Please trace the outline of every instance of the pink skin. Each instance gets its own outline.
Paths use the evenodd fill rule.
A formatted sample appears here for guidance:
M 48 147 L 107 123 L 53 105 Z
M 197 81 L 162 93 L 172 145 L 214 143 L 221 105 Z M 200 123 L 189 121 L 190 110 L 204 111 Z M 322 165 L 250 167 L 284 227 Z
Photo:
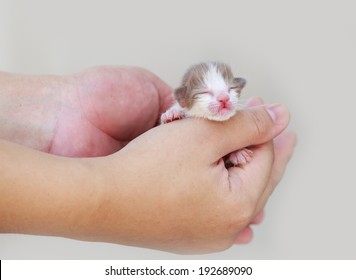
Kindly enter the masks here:
M 212 96 L 215 96 L 213 101 L 208 105 L 208 109 L 211 114 L 213 115 L 222 116 L 229 115 L 234 108 L 235 107 L 231 102 L 229 93 L 224 91 L 214 95 L 216 94 L 211 93 Z
M 230 99 L 229 94 L 224 92 L 223 92 L 219 94 L 216 99 L 220 104 L 220 107 L 223 109 L 228 108 L 226 109 L 230 109 L 228 107 L 229 103 L 228 102 Z
M 223 115 L 231 112 L 231 106 L 229 103 L 219 102 L 214 101 L 210 103 L 208 107 L 209 112 L 213 115 Z

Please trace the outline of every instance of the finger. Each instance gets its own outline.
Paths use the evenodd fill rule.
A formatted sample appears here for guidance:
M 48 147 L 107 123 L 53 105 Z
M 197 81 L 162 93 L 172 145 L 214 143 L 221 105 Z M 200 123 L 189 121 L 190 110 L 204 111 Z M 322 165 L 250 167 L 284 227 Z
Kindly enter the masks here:
M 238 244 L 246 244 L 250 242 L 253 238 L 253 231 L 251 227 L 252 226 L 247 226 L 241 231 L 239 233 L 235 240 L 235 243 Z M 264 218 L 264 211 L 263 211 L 259 213 L 251 223 L 250 225 L 256 225 L 261 223 Z
M 297 138 L 295 133 L 290 131 L 285 131 L 274 139 L 274 146 L 275 160 L 273 165 L 271 177 L 270 184 L 274 186 L 278 184 L 282 177 L 285 172 L 286 167 L 292 156 L 297 142 Z
M 241 230 L 235 240 L 235 243 L 238 244 L 246 244 L 250 242 L 253 238 L 253 232 L 250 226 L 248 226 Z
M 198 145 L 200 151 L 210 151 L 201 154 L 201 160 L 206 163 L 209 162 L 213 164 L 217 162 L 224 156 L 232 152 L 242 148 L 267 142 L 274 138 L 284 130 L 288 124 L 289 120 L 289 114 L 288 110 L 284 105 L 278 104 L 272 105 L 263 105 L 245 109 L 237 112 L 237 114 L 229 120 L 220 122 L 203 119 L 191 118 L 184 119 L 180 121 L 171 123 L 169 126 L 163 126 L 163 129 L 172 130 L 170 133 L 172 138 L 180 139 L 186 144 L 187 152 L 196 153 Z
M 253 238 L 253 232 L 251 226 L 247 226 L 241 231 L 239 233 L 235 241 L 236 244 L 245 244 L 250 242 Z M 252 221 L 250 225 L 256 225 L 261 223 L 264 218 L 264 211 L 261 211 Z
M 264 105 L 250 108 L 239 111 L 232 119 L 225 122 L 208 122 L 210 126 L 204 125 L 203 128 L 207 127 L 205 134 L 202 134 L 203 139 L 201 139 L 202 143 L 206 142 L 208 143 L 207 139 L 214 143 L 218 143 L 216 154 L 209 153 L 210 156 L 214 156 L 216 161 L 223 156 L 231 152 L 238 150 L 242 148 L 267 142 L 274 138 L 285 129 L 289 122 L 289 113 L 287 108 L 282 105 L 276 104 L 274 105 Z
M 248 99 L 246 103 L 244 104 L 246 108 L 252 107 L 264 104 L 264 102 L 262 98 L 260 97 L 250 97 L 252 98 Z
M 256 225 L 261 223 L 263 220 L 265 215 L 263 209 L 260 213 L 259 211 L 259 215 L 258 213 L 257 216 L 252 220 L 251 224 L 252 224 Z
M 260 97 L 250 97 L 252 98 L 248 99 L 246 103 L 244 104 L 246 108 L 257 106 L 264 104 L 264 102 L 262 98 Z M 253 225 L 260 224 L 263 220 L 265 215 L 263 210 L 253 219 L 255 220 L 252 220 L 251 224 L 255 224 Z
M 253 231 L 251 227 L 252 226 L 247 226 L 241 231 L 239 233 L 235 240 L 235 243 L 238 244 L 245 244 L 250 242 L 253 238 Z M 261 223 L 263 221 L 264 217 L 264 211 L 262 211 L 251 221 L 250 225 L 257 225 Z
M 274 139 L 274 161 L 271 172 L 270 178 L 266 187 L 265 191 L 261 197 L 257 207 L 256 206 L 256 211 L 261 211 L 264 207 L 268 198 L 269 198 L 275 188 L 282 178 L 286 168 L 287 164 L 291 158 L 295 148 L 297 139 L 296 134 L 292 132 L 285 131 Z

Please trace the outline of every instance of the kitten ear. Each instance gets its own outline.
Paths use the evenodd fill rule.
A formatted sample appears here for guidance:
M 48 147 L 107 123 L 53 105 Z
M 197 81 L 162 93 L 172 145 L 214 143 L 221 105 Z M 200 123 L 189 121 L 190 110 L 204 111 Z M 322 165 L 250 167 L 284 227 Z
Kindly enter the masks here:
M 235 77 L 233 80 L 234 88 L 236 88 L 236 91 L 240 92 L 244 87 L 246 84 L 246 80 L 243 78 L 239 77 Z
M 174 90 L 174 95 L 177 101 L 182 108 L 186 107 L 187 106 L 186 102 L 187 98 L 187 88 L 186 86 L 182 86 L 177 88 Z

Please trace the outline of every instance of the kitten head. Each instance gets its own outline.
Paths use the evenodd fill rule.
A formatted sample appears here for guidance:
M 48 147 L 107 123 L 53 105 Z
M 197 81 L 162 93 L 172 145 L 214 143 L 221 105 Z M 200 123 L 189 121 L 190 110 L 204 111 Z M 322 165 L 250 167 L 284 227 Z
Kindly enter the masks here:
M 189 116 L 205 118 L 210 120 L 221 121 L 227 120 L 236 113 L 239 99 L 242 88 L 246 85 L 246 80 L 242 78 L 235 78 L 232 73 L 231 68 L 226 64 L 219 62 L 206 62 L 191 66 L 185 74 L 182 81 L 182 85 L 176 89 L 174 93 L 177 100 L 181 107 L 185 108 Z

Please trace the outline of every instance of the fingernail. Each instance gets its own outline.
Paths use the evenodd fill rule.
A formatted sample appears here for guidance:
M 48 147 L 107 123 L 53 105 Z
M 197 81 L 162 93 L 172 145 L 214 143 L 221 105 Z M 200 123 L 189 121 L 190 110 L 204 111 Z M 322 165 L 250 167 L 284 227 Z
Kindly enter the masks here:
M 266 108 L 268 113 L 272 119 L 274 123 L 279 124 L 283 124 L 288 122 L 289 120 L 289 112 L 286 106 L 285 106 L 281 104 L 271 104 L 273 105 L 268 105 Z

